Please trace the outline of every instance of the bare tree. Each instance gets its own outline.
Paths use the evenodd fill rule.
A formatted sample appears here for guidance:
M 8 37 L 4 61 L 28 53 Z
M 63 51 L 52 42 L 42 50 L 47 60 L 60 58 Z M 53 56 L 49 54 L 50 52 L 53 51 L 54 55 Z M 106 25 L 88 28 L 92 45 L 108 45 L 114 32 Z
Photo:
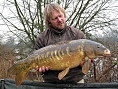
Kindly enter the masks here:
M 67 14 L 67 24 L 78 28 L 84 32 L 87 36 L 89 39 L 91 35 L 91 32 L 99 32 L 100 30 L 104 32 L 105 32 L 109 30 L 116 30 L 117 24 L 116 26 L 117 16 L 116 18 L 117 14 L 116 15 L 117 10 L 115 9 L 117 6 L 112 5 L 112 0 L 19 0 L 21 1 L 17 0 L 11 1 L 13 0 L 6 0 L 8 1 L 4 4 L 6 9 L 7 7 L 11 13 L 8 17 L 3 14 L 4 13 L 0 13 L 1 18 L 10 31 L 14 34 L 19 38 L 20 38 L 20 42 L 24 42 L 27 46 L 32 48 L 35 43 L 35 39 L 39 33 L 46 29 L 45 26 L 45 24 L 43 18 L 43 10 L 47 3 L 56 2 L 58 3 L 66 10 Z M 116 74 L 118 73 L 118 66 L 114 65 L 112 60 L 114 60 L 114 58 L 117 58 L 117 44 L 116 42 L 113 46 L 105 45 L 114 51 L 116 57 L 110 58 L 109 59 L 111 60 L 107 61 L 100 61 L 101 59 L 96 60 L 92 66 L 91 67 L 90 74 L 86 75 L 88 76 L 88 79 L 86 80 L 93 82 L 101 82 L 112 81 L 118 78 Z M 115 16 L 111 17 L 113 14 L 111 13 L 115 13 Z M 109 41 L 105 41 L 106 43 Z M 108 75 L 109 73 L 109 77 L 107 77 Z M 28 43 L 31 42 L 31 44 Z M 103 74 L 104 76 L 101 75 Z M 107 71 L 107 75 L 106 73 Z
M 30 41 L 32 44 L 33 46 L 35 43 L 35 39 L 37 35 L 38 34 L 44 30 L 45 30 L 45 26 L 43 18 L 43 10 L 46 4 L 53 2 L 57 2 L 58 3 L 66 10 L 67 14 L 67 24 L 71 25 L 72 26 L 77 27 L 84 32 L 87 36 L 88 37 L 90 37 L 91 33 L 89 32 L 93 31 L 97 31 L 99 30 L 106 31 L 104 30 L 109 29 L 111 30 L 115 28 L 111 28 L 116 25 L 114 21 L 118 19 L 116 18 L 110 18 L 108 14 L 109 13 L 115 13 L 115 11 L 111 8 L 116 7 L 111 4 L 111 0 L 25 0 L 17 1 L 19 0 L 10 1 L 12 0 L 7 0 L 6 5 L 12 7 L 8 9 L 10 10 L 8 11 L 12 12 L 12 15 L 8 17 L 4 16 L 1 12 L 0 14 L 5 23 L 8 27 L 10 31 L 16 35 L 21 39 L 22 39 L 28 46 L 27 41 Z M 18 32 L 13 31 L 13 28 L 17 31 Z M 11 26 L 12 28 L 10 28 Z M 31 47 L 30 45 L 29 47 Z

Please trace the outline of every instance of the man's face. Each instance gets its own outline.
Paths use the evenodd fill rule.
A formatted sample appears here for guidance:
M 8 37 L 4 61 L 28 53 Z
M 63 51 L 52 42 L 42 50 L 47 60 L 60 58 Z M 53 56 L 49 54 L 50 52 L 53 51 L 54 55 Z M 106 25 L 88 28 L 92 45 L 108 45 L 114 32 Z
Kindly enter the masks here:
M 60 30 L 64 28 L 65 27 L 66 19 L 63 13 L 56 10 L 55 9 L 52 13 L 52 15 L 49 21 L 51 23 L 52 27 L 53 27 Z

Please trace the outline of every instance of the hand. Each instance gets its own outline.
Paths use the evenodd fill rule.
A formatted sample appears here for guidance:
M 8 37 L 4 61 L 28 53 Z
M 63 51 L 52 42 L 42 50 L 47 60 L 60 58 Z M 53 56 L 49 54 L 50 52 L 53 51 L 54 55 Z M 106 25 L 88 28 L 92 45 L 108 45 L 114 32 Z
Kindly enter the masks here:
M 91 58 L 90 63 L 93 63 L 94 61 L 94 59 L 92 59 Z
M 83 66 L 85 62 L 83 61 L 85 60 L 81 61 L 80 66 Z
M 41 66 L 43 67 L 36 66 L 35 69 L 41 73 L 42 73 L 49 70 L 49 67 Z
M 89 63 L 93 63 L 94 61 L 94 59 L 89 59 L 88 61 Z M 83 66 L 85 62 L 83 59 L 80 64 L 80 66 Z

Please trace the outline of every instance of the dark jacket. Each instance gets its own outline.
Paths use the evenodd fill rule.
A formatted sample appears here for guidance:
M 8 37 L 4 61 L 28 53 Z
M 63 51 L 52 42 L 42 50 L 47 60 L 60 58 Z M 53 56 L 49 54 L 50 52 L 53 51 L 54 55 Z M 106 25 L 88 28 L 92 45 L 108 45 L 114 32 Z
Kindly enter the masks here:
M 40 34 L 39 35 L 36 40 L 35 50 L 36 48 L 36 50 L 46 46 L 52 44 L 62 41 L 67 41 L 71 40 L 82 39 L 86 38 L 82 31 L 81 31 L 76 28 L 71 27 L 69 26 L 65 26 L 65 28 L 64 29 L 60 31 L 61 30 L 56 30 L 53 28 L 48 29 L 44 31 Z M 71 68 L 69 72 L 62 80 L 58 80 L 58 73 L 61 71 L 54 71 L 50 70 L 45 72 L 43 76 L 45 82 L 53 82 L 62 83 L 67 82 L 65 83 L 70 82 L 76 82 L 80 81 L 83 77 L 84 74 L 83 74 L 81 70 L 82 70 L 82 67 L 80 66 L 77 67 L 72 69 Z

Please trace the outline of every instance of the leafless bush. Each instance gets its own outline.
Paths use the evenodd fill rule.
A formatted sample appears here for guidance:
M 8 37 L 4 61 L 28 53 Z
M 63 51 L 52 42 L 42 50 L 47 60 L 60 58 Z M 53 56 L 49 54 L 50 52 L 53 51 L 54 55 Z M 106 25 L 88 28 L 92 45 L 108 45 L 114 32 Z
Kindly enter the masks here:
M 90 70 L 89 74 L 85 76 L 85 81 L 88 82 L 118 82 L 118 44 L 116 40 L 114 43 L 109 43 L 108 39 L 109 40 L 108 38 L 106 41 L 100 41 L 96 40 L 99 42 L 101 42 L 107 47 L 111 50 L 111 56 L 103 58 L 98 58 L 93 62 L 95 63 L 91 64 Z
M 0 76 L 1 80 L 3 78 L 8 78 L 13 77 L 7 73 L 8 68 L 11 66 L 12 66 L 13 62 L 14 62 L 15 56 L 13 52 L 10 48 L 6 47 L 7 46 L 0 45 L 0 69 L 1 73 L 0 71 Z

